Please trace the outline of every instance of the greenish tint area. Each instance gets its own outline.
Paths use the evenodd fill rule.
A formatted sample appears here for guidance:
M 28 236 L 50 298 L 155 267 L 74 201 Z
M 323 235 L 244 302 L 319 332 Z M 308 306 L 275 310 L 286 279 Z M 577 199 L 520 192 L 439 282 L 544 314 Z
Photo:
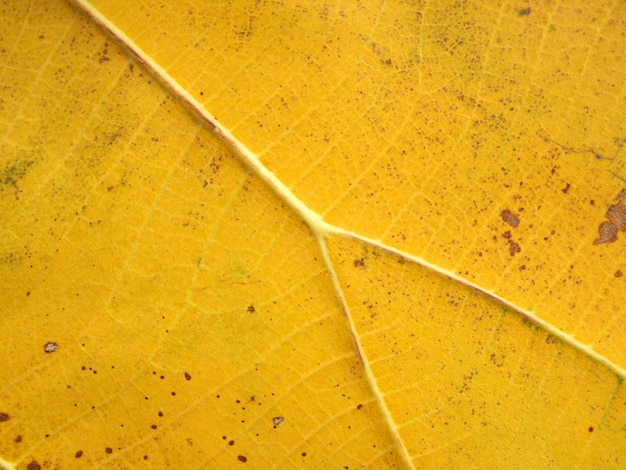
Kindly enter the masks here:
M 229 266 L 232 274 L 240 276 L 248 276 L 251 274 L 249 270 L 244 266 L 238 263 L 234 262 Z
M 200 267 L 202 263 L 203 258 L 201 257 L 198 258 L 197 267 Z
M 613 404 L 617 395 L 619 390 L 623 384 L 623 378 L 618 376 L 617 379 L 616 386 L 613 391 L 604 410 L 597 427 L 599 428 L 604 425 L 607 415 Z M 623 426 L 622 428 L 616 430 L 620 432 L 626 432 Z M 616 431 L 614 428 L 613 431 Z
M 524 316 L 522 316 L 522 322 L 527 326 L 533 331 L 537 331 L 542 329 L 539 325 L 530 319 Z
M 35 162 L 31 160 L 15 160 L 11 162 L 8 162 L 0 174 L 0 190 L 4 189 L 5 186 L 12 186 L 19 191 L 18 181 L 26 175 L 29 168 Z

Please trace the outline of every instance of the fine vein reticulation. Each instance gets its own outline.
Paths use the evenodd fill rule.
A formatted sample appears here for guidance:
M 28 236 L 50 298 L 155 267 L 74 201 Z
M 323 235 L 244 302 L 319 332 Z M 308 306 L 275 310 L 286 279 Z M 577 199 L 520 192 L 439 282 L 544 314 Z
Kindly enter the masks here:
M 604 365 L 620 378 L 626 378 L 625 370 L 580 341 L 531 313 L 490 292 L 486 292 L 481 286 L 472 283 L 453 272 L 444 270 L 439 267 L 409 253 L 393 248 L 378 240 L 370 239 L 325 222 L 320 215 L 314 212 L 295 196 L 291 190 L 266 167 L 262 163 L 256 155 L 246 147 L 165 70 L 134 42 L 90 4 L 85 2 L 75 1 L 75 5 L 116 39 L 166 87 L 175 95 L 206 125 L 223 140 L 232 152 L 259 178 L 265 182 L 277 196 L 305 221 L 317 239 L 326 264 L 351 329 L 357 351 L 362 360 L 370 386 L 388 423 L 390 429 L 396 438 L 405 461 L 410 469 L 413 465 L 407 447 L 400 439 L 398 429 L 387 407 L 365 354 L 329 254 L 326 242 L 327 235 L 335 235 L 350 238 L 380 248 L 440 274 L 482 294 L 525 317 L 544 329 L 549 333 L 575 348 L 595 361 Z M 0 461 L 0 466 L 5 462 Z

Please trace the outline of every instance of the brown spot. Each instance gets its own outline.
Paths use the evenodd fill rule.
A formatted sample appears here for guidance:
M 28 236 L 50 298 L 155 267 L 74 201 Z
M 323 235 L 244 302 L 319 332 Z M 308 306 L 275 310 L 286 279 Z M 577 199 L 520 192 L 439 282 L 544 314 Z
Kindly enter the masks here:
M 358 404 L 360 405 L 357 405 L 357 410 L 358 410 L 362 409 L 363 405 L 362 404 Z
M 614 276 L 617 278 L 622 277 L 623 274 L 621 270 L 617 270 L 616 272 L 615 270 Z
M 357 267 L 364 267 L 365 263 L 363 258 L 361 258 L 353 261 L 354 266 Z
M 512 213 L 509 209 L 506 209 L 501 212 L 501 217 L 504 222 L 515 228 L 519 225 L 519 220 L 517 216 Z
M 255 311 L 255 307 L 252 305 L 248 306 L 247 309 L 248 313 L 254 313 Z
M 511 232 L 509 231 L 507 231 L 502 234 L 502 236 L 506 239 L 510 239 L 511 237 Z
M 22 441 L 22 436 L 20 435 L 18 435 L 14 440 L 15 443 L 21 443 Z
M 617 233 L 620 231 L 626 231 L 626 205 L 624 204 L 626 197 L 626 189 L 622 189 L 618 194 L 613 201 L 615 203 L 609 207 L 605 215 L 607 221 L 602 222 L 598 228 L 599 236 L 593 243 L 595 245 L 606 243 L 612 243 L 617 241 Z
M 105 447 L 105 451 L 107 454 L 111 454 L 113 452 L 112 448 L 108 447 L 106 449 Z
M 280 424 L 284 422 L 284 417 L 280 416 L 276 416 L 278 417 L 274 417 L 272 421 L 274 425 L 274 429 L 275 428 L 280 425 Z
M 521 252 L 521 248 L 520 248 L 519 244 L 516 243 L 510 240 L 509 241 L 509 251 L 511 256 L 514 256 L 516 252 L 517 253 Z
M 593 427 L 589 427 L 588 430 L 588 432 L 593 432 L 594 430 L 594 428 Z
M 243 462 L 243 463 L 247 462 L 247 458 L 246 457 L 242 455 L 238 455 L 238 458 L 237 456 L 238 461 Z
M 58 350 L 59 348 L 58 344 L 54 342 L 46 342 L 44 346 L 44 352 L 47 353 L 52 353 Z
M 235 443 L 235 441 L 234 440 L 230 440 L 228 443 L 229 446 L 233 446 Z
M 35 462 L 34 460 L 27 464 L 27 470 L 39 470 L 41 469 L 41 465 L 36 461 Z
M 0 412 L 0 422 L 5 422 L 9 420 L 10 419 L 10 415 L 8 413 L 4 412 Z
M 76 452 L 75 457 L 76 458 L 81 458 L 83 454 L 83 452 L 84 451 L 80 450 Z
M 306 452 L 302 452 L 301 455 L 302 457 L 306 457 L 307 455 L 307 453 Z
M 566 195 L 569 190 L 571 186 L 570 183 L 566 183 L 566 185 L 562 190 L 562 191 Z
M 191 375 L 187 372 L 184 373 L 185 378 L 187 381 L 191 380 Z

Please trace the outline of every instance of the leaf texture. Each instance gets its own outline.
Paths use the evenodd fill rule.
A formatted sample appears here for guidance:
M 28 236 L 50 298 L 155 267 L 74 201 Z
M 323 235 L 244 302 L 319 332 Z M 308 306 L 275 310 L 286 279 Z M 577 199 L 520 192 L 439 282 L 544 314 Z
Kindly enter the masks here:
M 231 468 L 246 464 L 255 468 L 621 468 L 626 457 L 626 393 L 623 388 L 626 329 L 622 219 L 626 130 L 624 34 L 626 9 L 624 2 L 544 2 L 535 4 L 426 2 L 352 3 L 242 1 L 232 3 L 65 2 L 6 2 L 2 12 L 0 119 L 0 234 L 1 327 L 0 410 L 0 468 Z

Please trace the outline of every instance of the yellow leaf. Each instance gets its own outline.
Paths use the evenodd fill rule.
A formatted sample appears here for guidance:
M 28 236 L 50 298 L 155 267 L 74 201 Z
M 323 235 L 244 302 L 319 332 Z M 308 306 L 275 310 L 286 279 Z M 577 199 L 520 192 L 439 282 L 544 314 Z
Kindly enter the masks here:
M 61 2 L 10 2 L 0 16 L 0 123 L 0 263 L 2 340 L 0 355 L 0 468 L 255 468 L 622 468 L 626 457 L 626 295 L 625 282 L 626 95 L 624 43 L 626 10 L 625 2 L 456 3 L 444 2 L 335 3 L 242 1 L 230 3 L 79 2 L 74 6 Z

